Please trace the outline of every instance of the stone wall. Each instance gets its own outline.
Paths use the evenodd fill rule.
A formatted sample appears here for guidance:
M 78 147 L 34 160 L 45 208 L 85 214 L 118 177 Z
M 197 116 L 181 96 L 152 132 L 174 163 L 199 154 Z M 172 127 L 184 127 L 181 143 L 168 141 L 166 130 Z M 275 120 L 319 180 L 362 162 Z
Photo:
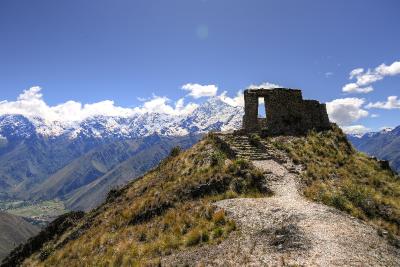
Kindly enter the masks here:
M 319 131 L 329 129 L 330 125 L 325 104 L 321 104 L 315 100 L 303 100 L 301 90 L 280 88 L 274 89 L 249 89 L 244 91 L 245 109 L 245 114 L 243 120 L 243 130 L 246 132 L 261 132 L 267 135 L 294 135 L 303 134 L 312 129 Z M 258 118 L 258 108 L 259 98 L 264 98 L 266 118 Z

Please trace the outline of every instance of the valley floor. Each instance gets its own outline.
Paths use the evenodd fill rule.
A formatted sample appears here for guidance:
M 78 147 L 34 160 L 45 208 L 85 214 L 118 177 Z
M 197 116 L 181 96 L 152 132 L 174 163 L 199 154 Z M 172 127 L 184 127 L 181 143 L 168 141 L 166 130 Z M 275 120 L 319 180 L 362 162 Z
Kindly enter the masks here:
M 272 197 L 263 198 L 229 199 L 217 202 L 217 206 L 225 210 L 237 223 L 240 230 L 218 245 L 195 248 L 174 254 L 163 259 L 163 265 L 200 264 L 208 266 L 291 266 L 295 265 L 314 266 L 400 266 L 400 249 L 396 248 L 389 244 L 386 238 L 379 235 L 377 229 L 355 218 L 328 206 L 312 202 L 306 199 L 299 193 L 298 172 L 295 165 L 289 163 L 284 166 L 272 160 L 252 161 L 259 168 L 263 171 L 268 179 L 268 184 L 274 193 Z

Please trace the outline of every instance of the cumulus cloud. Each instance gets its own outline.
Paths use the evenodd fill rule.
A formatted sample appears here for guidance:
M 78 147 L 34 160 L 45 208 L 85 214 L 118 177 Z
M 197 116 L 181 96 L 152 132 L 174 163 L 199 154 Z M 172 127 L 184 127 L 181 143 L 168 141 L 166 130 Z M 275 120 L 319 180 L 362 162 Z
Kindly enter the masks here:
M 362 68 L 357 68 L 355 69 L 350 72 L 349 79 L 352 79 L 357 76 L 363 73 L 364 71 L 364 69 Z
M 337 123 L 342 126 L 348 126 L 360 119 L 368 116 L 368 111 L 364 110 L 362 107 L 366 100 L 358 98 L 343 98 L 341 99 L 336 99 L 330 102 L 326 103 L 327 110 L 330 120 Z
M 369 103 L 366 107 L 366 108 L 370 108 L 389 109 L 400 109 L 400 99 L 398 99 L 398 96 L 389 96 L 386 102 L 383 102 L 379 101 L 374 103 Z
M 254 84 L 249 85 L 247 88 L 250 89 L 269 89 L 278 88 L 282 88 L 282 86 L 277 84 L 266 82 L 264 82 L 258 85 Z
M 351 80 L 355 79 L 355 82 L 349 83 L 343 86 L 342 91 L 346 93 L 369 93 L 375 89 L 370 85 L 382 79 L 387 76 L 391 76 L 400 75 L 400 61 L 395 61 L 390 65 L 382 64 L 377 67 L 373 69 L 364 70 L 363 68 L 357 68 L 351 71 L 349 75 L 349 79 Z
M 185 115 L 190 113 L 199 106 L 194 103 L 188 103 L 186 106 L 184 103 L 184 99 L 182 98 L 175 102 L 175 105 L 170 105 L 171 100 L 166 97 L 152 96 L 154 97 L 150 100 L 146 101 L 141 107 L 134 108 L 134 111 L 140 113 L 160 113 L 174 115 Z
M 128 117 L 138 114 L 151 113 L 160 113 L 175 116 L 187 115 L 194 111 L 199 105 L 195 103 L 185 101 L 187 98 L 181 98 L 174 102 L 166 96 L 158 96 L 154 95 L 150 98 L 137 98 L 142 102 L 140 106 L 136 107 L 128 108 L 118 106 L 111 100 L 106 100 L 95 103 L 83 104 L 79 102 L 71 100 L 57 105 L 50 106 L 45 102 L 40 86 L 35 86 L 21 92 L 16 101 L 0 101 L 0 115 L 9 114 L 20 114 L 30 118 L 39 118 L 49 122 L 79 122 L 93 116 L 105 116 Z M 232 106 L 239 107 L 244 107 L 243 91 L 238 91 L 236 95 L 232 97 L 228 96 L 227 90 L 217 96 L 218 87 L 214 85 L 207 85 L 193 84 L 187 83 L 181 89 L 189 91 L 188 95 L 195 98 L 206 97 L 215 97 Z M 281 86 L 271 83 L 264 83 L 260 85 L 251 85 L 250 88 L 272 88 Z
M 243 91 L 239 90 L 236 95 L 235 97 L 230 97 L 227 95 L 227 91 L 225 91 L 218 96 L 219 99 L 224 102 L 232 106 L 239 106 L 243 107 L 244 106 L 244 102 Z M 257 84 L 252 84 L 247 87 L 247 89 L 265 89 L 282 88 L 282 86 L 280 85 L 268 82 L 263 82 L 263 83 L 256 85 Z M 260 104 L 264 103 L 264 99 L 260 97 L 259 102 Z
M 214 85 L 204 85 L 188 83 L 188 84 L 183 85 L 182 88 L 184 90 L 189 91 L 189 93 L 188 95 L 193 97 L 194 98 L 208 97 L 215 96 L 217 93 L 218 87 Z
M 347 134 L 361 135 L 371 131 L 371 129 L 366 127 L 362 125 L 352 125 L 350 126 L 342 126 L 343 131 Z
M 168 98 L 155 96 L 151 99 L 144 102 L 141 107 L 131 108 L 127 108 L 116 106 L 113 100 L 107 100 L 95 103 L 85 104 L 71 100 L 61 104 L 53 106 L 50 106 L 44 101 L 40 86 L 35 86 L 23 91 L 18 97 L 16 101 L 0 101 L 0 115 L 9 114 L 20 114 L 28 117 L 39 118 L 49 121 L 71 122 L 80 121 L 93 116 L 112 116 L 129 117 L 136 113 L 155 112 L 173 115 L 182 115 L 192 112 L 197 106 L 197 104 L 191 103 L 185 104 L 183 99 L 179 99 L 173 106 Z
M 348 83 L 350 84 L 346 84 L 342 89 L 343 92 L 348 93 L 368 93 L 373 91 L 374 90 L 372 86 L 362 87 L 355 83 Z
M 244 100 L 243 93 L 242 91 L 238 91 L 236 96 L 232 98 L 228 96 L 226 91 L 225 91 L 220 95 L 218 96 L 221 100 L 222 101 L 232 106 L 244 106 Z

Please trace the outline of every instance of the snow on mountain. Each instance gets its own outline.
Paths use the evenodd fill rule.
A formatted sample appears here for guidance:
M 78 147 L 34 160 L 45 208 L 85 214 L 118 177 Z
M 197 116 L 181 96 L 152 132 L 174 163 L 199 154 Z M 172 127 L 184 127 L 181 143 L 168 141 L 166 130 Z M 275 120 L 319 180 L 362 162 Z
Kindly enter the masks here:
M 49 138 L 64 137 L 71 139 L 80 137 L 87 138 L 130 138 L 147 136 L 155 133 L 167 136 L 181 136 L 189 134 L 201 134 L 212 130 L 217 131 L 228 131 L 240 128 L 243 114 L 243 108 L 229 105 L 217 97 L 208 99 L 205 103 L 200 105 L 191 113 L 187 115 L 175 115 L 160 113 L 136 113 L 128 117 L 108 116 L 97 116 L 88 118 L 80 122 L 70 122 L 48 121 L 39 117 L 26 117 L 22 115 L 4 115 L 0 116 L 0 135 L 7 137 L 16 137 L 25 138 L 37 135 Z
M 387 134 L 393 131 L 396 128 L 389 127 L 385 127 L 380 130 L 381 131 L 373 132 L 369 132 L 361 134 L 348 134 L 348 136 L 349 136 L 360 139 L 363 138 L 370 138 L 379 135 L 384 134 L 382 135 Z

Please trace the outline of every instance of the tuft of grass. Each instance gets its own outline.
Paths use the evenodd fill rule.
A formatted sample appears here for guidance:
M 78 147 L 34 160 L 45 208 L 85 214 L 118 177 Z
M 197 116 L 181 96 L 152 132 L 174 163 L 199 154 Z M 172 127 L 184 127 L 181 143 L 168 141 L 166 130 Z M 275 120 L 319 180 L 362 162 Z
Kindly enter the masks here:
M 378 161 L 354 150 L 341 130 L 336 126 L 332 130 L 318 133 L 314 131 L 309 132 L 306 137 L 295 138 L 288 142 L 281 142 L 278 137 L 271 141 L 275 147 L 288 153 L 295 163 L 302 164 L 305 168 L 302 178 L 304 186 L 304 195 L 311 199 L 337 208 L 363 220 L 387 230 L 392 234 L 400 235 L 400 179 L 390 170 L 382 168 Z
M 253 133 L 249 135 L 249 141 L 251 145 L 252 143 L 252 145 L 257 147 L 258 145 L 258 147 L 262 146 L 261 141 L 261 140 L 260 136 L 256 133 Z

